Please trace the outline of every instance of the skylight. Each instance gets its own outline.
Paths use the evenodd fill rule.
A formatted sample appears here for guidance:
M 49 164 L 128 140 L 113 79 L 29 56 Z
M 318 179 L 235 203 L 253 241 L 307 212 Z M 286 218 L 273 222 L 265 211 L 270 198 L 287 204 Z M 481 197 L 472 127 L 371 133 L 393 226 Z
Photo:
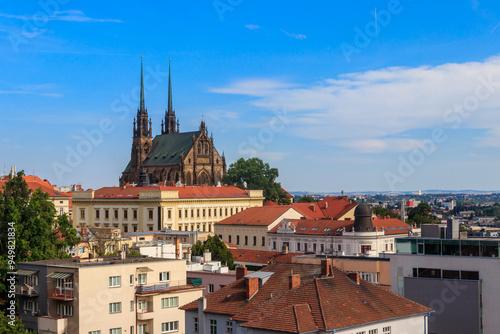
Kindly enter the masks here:
M 401 230 L 404 230 L 404 228 L 400 226 L 397 227 Z
M 331 230 L 331 228 L 325 228 L 324 231 L 326 232 Z
M 388 227 L 392 230 L 395 231 L 397 230 L 393 227 Z
M 313 229 L 312 227 L 312 231 L 314 231 L 318 230 L 318 227 L 314 227 Z
M 305 231 L 307 228 L 308 227 L 303 227 L 299 230 L 301 231 Z

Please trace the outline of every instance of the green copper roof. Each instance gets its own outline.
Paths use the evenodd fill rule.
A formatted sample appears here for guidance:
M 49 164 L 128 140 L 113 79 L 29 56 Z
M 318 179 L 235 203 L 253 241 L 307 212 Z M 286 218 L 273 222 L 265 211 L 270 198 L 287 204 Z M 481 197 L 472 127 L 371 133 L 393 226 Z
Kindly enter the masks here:
M 153 149 L 148 155 L 143 164 L 144 167 L 153 166 L 157 166 L 176 165 L 180 163 L 180 157 L 182 153 L 185 157 L 193 145 L 193 134 L 196 139 L 200 134 L 199 130 L 193 132 L 173 133 L 169 134 L 157 135 L 153 140 Z M 131 169 L 131 163 L 129 162 L 124 172 L 129 172 Z

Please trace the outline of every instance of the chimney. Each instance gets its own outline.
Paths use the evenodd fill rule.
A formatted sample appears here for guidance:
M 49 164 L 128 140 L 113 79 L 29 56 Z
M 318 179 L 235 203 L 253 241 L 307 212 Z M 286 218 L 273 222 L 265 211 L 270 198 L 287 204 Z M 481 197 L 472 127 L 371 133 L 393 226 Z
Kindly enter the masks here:
M 321 276 L 330 276 L 330 265 L 328 260 L 322 260 L 321 263 Z
M 282 255 L 284 255 L 288 254 L 288 245 L 284 244 L 282 247 Z
M 310 206 L 311 211 L 315 212 L 315 208 L 314 204 L 311 203 Z
M 360 284 L 360 278 L 359 273 L 348 273 L 348 275 L 347 276 L 357 284 Z
M 236 269 L 236 280 L 240 279 L 247 275 L 247 269 L 245 265 L 244 264 L 240 264 Z
M 180 255 L 180 243 L 179 238 L 177 235 L 175 238 L 175 249 L 176 259 L 180 259 L 181 258 Z
M 325 202 L 325 209 L 328 209 L 328 202 Z
M 250 277 L 246 279 L 246 299 L 248 300 L 258 291 L 259 287 L 259 278 L 257 277 Z
M 81 236 L 85 238 L 86 236 L 86 228 L 83 226 L 81 229 Z
M 202 311 L 204 311 L 206 309 L 207 305 L 207 299 L 204 297 L 202 297 L 198 299 L 198 309 Z
M 291 272 L 291 274 L 289 277 L 289 288 L 290 290 L 293 289 L 301 284 L 301 279 L 300 274 L 293 274 L 293 272 Z
M 212 260 L 211 255 L 211 254 L 210 250 L 206 249 L 205 250 L 203 255 L 203 259 L 205 263 L 210 262 Z

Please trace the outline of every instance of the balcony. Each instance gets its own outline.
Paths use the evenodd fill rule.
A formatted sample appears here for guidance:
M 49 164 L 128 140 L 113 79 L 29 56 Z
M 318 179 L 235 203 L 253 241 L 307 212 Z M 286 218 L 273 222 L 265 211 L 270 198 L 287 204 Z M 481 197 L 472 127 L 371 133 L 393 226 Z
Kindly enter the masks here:
M 165 292 L 172 289 L 182 288 L 185 287 L 192 287 L 190 284 L 189 286 L 186 284 L 186 280 L 180 280 L 178 281 L 172 281 L 164 283 L 155 284 L 149 285 L 137 285 L 136 288 L 136 294 L 141 294 L 139 295 Z
M 68 327 L 68 323 L 69 319 L 67 318 L 53 317 L 43 316 L 39 316 L 38 319 L 38 328 L 43 330 L 44 331 L 56 333 L 66 332 Z
M 50 299 L 65 300 L 65 301 L 74 299 L 73 294 L 73 289 L 63 288 L 57 288 L 55 289 L 48 289 L 47 292 L 47 297 Z
M 35 297 L 39 296 L 38 287 L 39 286 L 36 286 L 34 287 L 27 284 L 22 284 L 24 285 L 20 285 L 16 286 L 16 292 L 15 290 L 16 295 L 18 295 L 30 297 Z

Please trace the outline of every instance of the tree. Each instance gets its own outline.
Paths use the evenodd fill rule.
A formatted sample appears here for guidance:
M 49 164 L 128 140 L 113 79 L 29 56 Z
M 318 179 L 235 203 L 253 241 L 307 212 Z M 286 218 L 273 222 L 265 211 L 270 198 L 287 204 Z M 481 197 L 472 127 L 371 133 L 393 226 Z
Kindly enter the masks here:
M 89 250 L 95 252 L 97 256 L 111 256 L 117 254 L 117 247 L 121 238 L 119 233 L 115 233 L 115 229 L 111 228 L 89 227 L 89 234 L 84 240 L 88 246 Z
M 264 162 L 258 158 L 250 158 L 246 160 L 241 158 L 234 163 L 232 163 L 222 181 L 226 184 L 233 184 L 242 189 L 257 190 L 263 190 L 264 196 L 266 200 L 270 200 L 278 204 L 290 204 L 290 199 L 287 193 L 283 189 L 279 183 L 275 182 L 276 178 L 280 175 L 277 168 L 271 168 L 269 164 Z
M 388 216 L 391 218 L 399 218 L 399 214 L 396 212 L 389 209 L 388 209 L 378 206 L 372 208 L 373 213 L 378 216 L 382 216 L 383 217 Z
M 314 198 L 310 196 L 306 195 L 299 198 L 298 203 L 315 203 L 319 201 Z
M 202 256 L 205 250 L 209 250 L 212 255 L 212 259 L 219 261 L 225 265 L 227 265 L 230 269 L 234 269 L 234 262 L 232 254 L 225 244 L 217 235 L 213 236 L 208 236 L 206 240 L 202 244 L 199 240 L 192 248 L 192 255 L 197 256 Z
M 2 237 L 0 241 L 0 300 L 6 300 L 6 282 L 7 272 L 16 270 L 9 264 L 22 262 L 61 258 L 69 258 L 70 256 L 67 252 L 68 248 L 75 246 L 79 241 L 75 231 L 68 220 L 67 216 L 63 215 L 56 218 L 56 211 L 54 205 L 49 199 L 48 194 L 38 189 L 32 192 L 28 189 L 28 185 L 23 178 L 24 174 L 22 170 L 17 175 L 13 175 L 3 186 L 3 191 L 0 191 L 0 233 Z M 9 245 L 15 249 L 14 253 L 9 258 Z
M 1 311 L 0 312 L 0 333 L 19 334 L 26 334 L 26 330 L 22 324 L 19 320 L 13 320 L 5 314 L 3 310 Z
M 410 209 L 408 213 L 408 222 L 414 224 L 418 227 L 423 224 L 435 224 L 440 222 L 435 216 L 431 214 L 431 210 L 430 206 L 426 203 L 421 203 L 416 207 Z

